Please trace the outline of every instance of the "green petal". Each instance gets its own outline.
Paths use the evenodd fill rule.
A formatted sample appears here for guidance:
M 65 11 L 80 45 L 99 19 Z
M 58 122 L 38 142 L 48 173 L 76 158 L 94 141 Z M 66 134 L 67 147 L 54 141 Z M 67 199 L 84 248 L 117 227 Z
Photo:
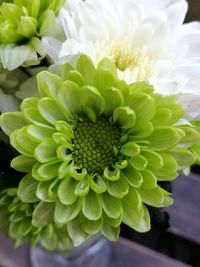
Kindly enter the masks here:
M 70 138 L 66 135 L 62 133 L 58 132 L 56 132 L 52 134 L 52 137 L 56 144 L 60 145 L 64 145 L 70 149 L 72 148 L 72 145 L 69 143 L 71 142 Z M 59 154 L 58 150 L 57 153 Z
M 141 154 L 146 158 L 148 162 L 147 167 L 147 168 L 149 167 L 155 169 L 160 169 L 162 167 L 164 163 L 163 164 L 163 159 L 160 155 L 160 154 L 150 150 L 143 150 Z
M 48 225 L 53 222 L 53 218 L 55 206 L 53 203 L 41 202 L 40 202 L 35 209 L 33 213 L 32 224 L 36 227 L 42 227 Z
M 79 213 L 81 209 L 82 204 L 82 200 L 79 198 L 71 205 L 63 205 L 62 203 L 58 202 L 56 202 L 54 217 L 55 222 L 59 224 L 65 224 L 74 219 Z
M 52 136 L 51 135 L 55 132 L 55 129 L 53 128 L 47 127 L 43 127 L 36 125 L 29 125 L 27 129 L 27 131 L 30 137 L 36 142 L 40 142 L 45 140 L 46 139 L 50 139 L 48 138 Z
M 122 200 L 123 214 L 123 222 L 129 226 L 134 229 L 135 226 L 139 224 L 143 216 L 142 202 L 140 197 L 136 190 L 132 187 L 130 187 L 129 192 Z
M 18 171 L 23 172 L 27 172 L 31 171 L 33 164 L 34 166 L 35 160 L 36 159 L 22 155 L 21 155 L 19 156 L 18 156 L 11 161 L 11 167 L 17 170 Z
M 75 138 L 74 137 L 74 133 L 72 128 L 70 124 L 65 121 L 57 121 L 56 120 L 55 125 L 56 130 L 64 134 L 71 139 Z
M 23 16 L 20 18 L 20 22 L 18 24 L 17 30 L 17 34 L 22 35 L 24 37 L 29 38 L 35 35 L 37 28 L 37 19 L 32 17 L 27 16 Z
M 41 99 L 40 99 L 38 103 L 38 109 L 43 118 L 50 123 L 54 125 L 54 123 L 58 120 L 65 120 L 66 118 L 60 110 L 58 105 L 55 102 L 55 101 L 50 98 L 45 97 Z
M 93 77 L 95 70 L 95 68 L 92 62 L 89 58 L 88 56 L 84 55 L 80 55 L 79 59 L 77 63 L 77 69 L 82 75 L 83 76 L 86 83 L 87 84 L 92 84 Z
M 52 180 L 50 181 L 39 182 L 37 187 L 36 194 L 36 195 L 38 198 L 39 199 L 46 202 L 53 202 L 54 200 L 54 199 L 49 197 L 49 187 L 51 186 L 52 182 Z
M 103 216 L 105 222 L 111 226 L 115 228 L 119 226 L 120 226 L 120 225 L 122 221 L 122 214 L 117 218 L 111 218 L 106 215 L 106 213 L 104 213 Z
M 104 170 L 104 174 L 105 178 L 106 178 L 111 181 L 117 181 L 120 177 L 120 170 L 118 168 L 114 167 L 108 168 L 110 167 L 106 167 Z
M 129 163 L 127 167 L 128 168 L 123 169 L 122 174 L 126 180 L 127 180 L 130 185 L 136 188 L 140 187 L 143 182 L 143 178 L 141 174 L 138 170 L 137 171 L 130 160 Z
M 150 148 L 156 151 L 165 150 L 170 148 L 174 146 L 179 142 L 181 138 L 179 132 L 177 132 L 175 128 L 162 126 L 164 127 L 162 127 L 156 128 L 151 136 L 148 137 L 148 139 L 150 143 Z
M 122 129 L 126 129 L 131 128 L 135 125 L 136 118 L 135 113 L 130 107 L 126 106 L 124 107 L 119 107 L 115 109 L 113 115 L 113 119 L 114 123 L 117 123 Z
M 169 109 L 165 108 L 160 108 L 156 110 L 156 113 L 152 121 L 152 122 L 154 126 L 155 127 L 160 126 L 158 127 L 162 126 L 166 126 L 170 125 L 170 120 L 173 112 Z
M 119 237 L 120 231 L 120 227 L 117 227 L 115 228 L 110 225 L 105 221 L 104 221 L 101 228 L 101 232 L 108 240 L 112 241 L 116 241 Z
M 117 78 L 117 71 L 116 64 L 114 62 L 107 58 L 103 58 L 98 64 L 97 69 L 100 70 L 108 71 L 109 72 Z
M 123 95 L 122 94 L 119 89 L 112 87 L 110 88 L 106 90 L 106 89 L 102 92 L 101 93 L 104 99 L 105 103 L 105 105 L 104 112 L 107 116 L 112 115 L 113 111 L 116 108 L 122 105 L 124 101 Z
M 129 130 L 129 139 L 132 140 L 139 140 L 137 139 L 142 140 L 140 139 L 145 138 L 149 136 L 153 133 L 154 129 L 152 123 L 150 122 L 143 122 L 142 124 L 137 126 L 138 127 L 134 127 L 134 128 Z
M 133 157 L 137 155 L 139 155 L 140 151 L 140 146 L 136 144 L 136 143 L 132 141 L 129 141 L 127 142 L 122 146 L 120 151 L 122 154 L 132 158 Z
M 36 147 L 34 155 L 35 157 L 38 161 L 43 163 L 57 159 L 56 158 L 56 150 L 57 144 L 56 146 L 55 142 L 50 139 L 51 140 L 46 141 L 41 143 Z
M 87 174 L 87 170 L 84 168 L 85 169 L 80 169 L 76 166 L 70 166 L 69 172 L 70 176 L 77 180 L 77 181 L 81 181 Z
M 71 81 L 65 81 L 62 85 L 59 90 L 58 97 L 59 100 L 62 104 L 66 111 L 67 112 L 75 113 L 77 114 L 81 112 L 82 104 L 82 91 L 78 86 L 77 84 Z
M 119 177 L 121 178 L 117 181 L 108 181 L 107 187 L 108 189 L 108 193 L 113 196 L 117 198 L 123 198 L 126 194 L 127 196 L 127 194 L 129 190 L 129 186 L 125 179 L 123 177 Z
M 84 178 L 77 183 L 75 190 L 75 194 L 80 197 L 87 195 L 89 191 L 90 187 L 90 181 L 89 176 L 85 176 Z
M 3 113 L 0 117 L 0 125 L 2 129 L 8 136 L 17 129 L 27 125 L 27 122 L 24 117 L 22 113 L 20 112 L 12 112 L 8 113 Z
M 89 236 L 88 234 L 84 232 L 81 228 L 82 224 L 82 222 L 79 217 L 77 218 L 76 218 L 72 221 L 71 221 L 67 224 L 67 228 L 69 235 L 73 241 L 74 242 L 74 246 L 78 246 L 82 244 Z
M 84 220 L 83 218 L 82 226 L 81 226 L 84 232 L 85 232 L 90 235 L 90 234 L 94 234 L 99 232 L 102 225 L 102 216 L 100 219 L 93 221 L 91 221 L 85 218 Z
M 76 183 L 73 178 L 67 177 L 63 179 L 59 186 L 58 190 L 58 194 L 59 200 L 60 200 L 62 204 L 69 205 L 73 204 L 77 198 L 77 197 L 74 192 L 75 191 Z
M 42 36 L 41 37 L 47 34 L 50 29 L 53 25 L 53 24 L 55 17 L 54 12 L 51 10 L 47 10 L 43 12 L 42 13 L 39 18 L 38 25 L 39 30 L 38 35 L 38 36 Z
M 39 180 L 40 181 L 45 181 L 50 180 L 58 176 L 58 169 L 60 165 L 60 162 L 56 161 L 52 161 L 44 164 L 38 164 L 36 163 L 33 168 L 33 174 L 34 178 Z
M 126 101 L 126 105 L 127 105 L 135 111 L 136 115 L 136 123 L 137 125 L 141 125 L 142 123 L 147 121 L 151 121 L 155 114 L 155 105 L 154 100 L 150 95 L 142 93 L 133 93 L 128 97 Z
M 135 168 L 135 169 L 140 170 L 144 170 L 146 167 L 148 163 L 148 161 L 143 156 L 139 155 L 134 157 L 133 156 L 132 163 Z
M 68 70 L 70 71 L 66 71 L 63 76 L 65 80 L 69 80 L 76 83 L 77 84 L 81 87 L 81 86 L 85 85 L 85 82 L 83 77 L 81 73 L 76 70 Z
M 119 199 L 112 196 L 107 193 L 105 193 L 101 195 L 101 198 L 102 206 L 105 212 L 109 217 L 114 218 L 118 218 L 123 213 L 122 208 L 121 201 Z
M 93 80 L 92 83 L 102 94 L 103 96 L 105 89 L 106 89 L 111 87 L 114 86 L 115 79 L 113 75 L 109 72 L 104 70 L 98 69 L 97 69 L 94 74 Z
M 157 185 L 157 180 L 155 176 L 151 171 L 147 170 L 143 170 L 142 172 L 141 170 L 141 174 L 143 178 L 143 182 L 142 187 L 144 189 L 152 189 L 156 187 Z
M 26 203 L 34 203 L 38 201 L 37 197 L 36 196 L 36 191 L 38 182 L 34 179 L 33 179 L 31 174 L 30 173 L 23 177 L 19 184 L 18 193 L 19 198 L 20 196 L 21 201 L 25 202 Z
M 159 154 L 162 156 L 163 160 L 163 167 L 157 170 L 158 169 L 153 170 L 154 174 L 157 176 L 157 180 L 161 180 L 169 181 L 174 180 L 178 175 L 178 171 L 177 173 L 178 167 L 178 165 L 174 157 L 172 155 L 163 152 Z
M 37 126 L 47 127 L 51 127 L 52 129 L 52 125 L 44 119 L 36 108 L 35 108 L 29 107 L 31 108 L 26 108 L 23 112 L 25 116 L 25 118 L 26 118 L 34 124 L 39 125 Z
M 100 219 L 100 218 L 102 214 L 102 208 L 101 203 L 99 197 L 95 192 L 91 191 L 83 198 L 83 200 L 82 211 L 85 217 L 89 219 L 90 220 L 96 220 Z
M 142 200 L 144 203 L 154 207 L 163 207 L 168 206 L 172 204 L 172 201 L 170 197 L 169 196 L 170 194 L 166 191 L 158 186 L 156 188 L 149 190 L 148 190 L 141 188 L 137 189 L 139 193 L 142 198 Z
M 182 167 L 190 166 L 194 164 L 195 162 L 195 158 L 191 152 L 187 149 L 182 147 L 176 147 L 169 151 L 169 152 L 175 159 L 179 167 L 181 166 Z
M 5 19 L 11 18 L 14 23 L 18 23 L 18 19 L 21 17 L 22 13 L 21 9 L 16 4 L 10 3 L 3 3 L 0 8 L 1 10 L 1 14 L 4 18 Z
M 98 194 L 105 192 L 107 190 L 107 186 L 105 181 L 102 176 L 98 175 L 94 177 L 91 180 L 91 189 L 97 193 Z
M 135 230 L 140 233 L 143 233 L 149 231 L 151 229 L 150 220 L 150 216 L 148 210 L 145 205 L 142 205 L 143 211 L 143 216 L 141 220 L 138 225 L 136 225 L 134 226 L 134 230 Z
M 183 126 L 179 126 L 178 129 L 183 130 L 185 134 L 186 135 L 182 138 L 181 143 L 182 144 L 187 147 L 188 147 L 194 144 L 199 141 L 200 141 L 200 134 L 195 128 L 190 126 L 185 125 Z
M 63 79 L 55 74 L 52 73 L 48 71 L 41 71 L 37 76 L 38 85 L 39 93 L 41 96 L 42 97 L 47 97 L 45 96 L 55 99 L 57 99 L 58 91 L 61 86 L 62 82 L 63 84 Z
M 95 110 L 96 115 L 100 115 L 104 110 L 105 104 L 105 102 L 103 98 L 99 92 L 95 87 L 89 86 L 83 86 L 82 88 L 81 86 L 82 94 L 82 99 L 83 111 L 85 107 L 90 107 L 94 112 Z
M 22 154 L 29 157 L 33 157 L 35 148 L 38 144 L 32 140 L 29 136 L 27 132 L 27 127 L 23 127 L 23 128 L 15 130 L 11 135 L 10 137 L 10 141 L 13 147 L 14 147 Z

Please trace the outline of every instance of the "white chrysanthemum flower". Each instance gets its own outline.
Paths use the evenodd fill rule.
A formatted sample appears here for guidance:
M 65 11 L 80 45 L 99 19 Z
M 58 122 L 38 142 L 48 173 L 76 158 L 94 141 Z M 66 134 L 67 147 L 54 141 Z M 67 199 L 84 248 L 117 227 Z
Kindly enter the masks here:
M 187 9 L 187 2 L 184 0 L 156 0 L 152 1 L 146 0 L 88 0 L 84 1 L 80 0 L 68 0 L 66 6 L 60 10 L 60 18 L 67 39 L 63 42 L 51 37 L 44 37 L 43 43 L 50 57 L 56 62 L 60 62 L 67 61 L 70 56 L 84 53 L 90 56 L 96 65 L 103 57 L 107 57 L 115 62 L 118 68 L 118 76 L 128 82 L 132 82 L 145 80 L 154 85 L 158 92 L 166 95 L 177 94 L 181 94 L 180 101 L 185 106 L 187 119 L 200 119 L 199 105 L 200 97 L 200 51 L 199 47 L 200 39 L 200 23 L 196 22 L 183 24 L 184 19 Z

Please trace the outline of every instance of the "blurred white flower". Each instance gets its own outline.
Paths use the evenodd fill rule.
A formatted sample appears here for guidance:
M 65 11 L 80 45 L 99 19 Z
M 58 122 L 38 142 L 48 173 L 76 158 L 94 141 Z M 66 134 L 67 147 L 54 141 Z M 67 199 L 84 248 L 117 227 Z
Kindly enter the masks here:
M 117 64 L 119 77 L 126 80 L 128 83 L 132 82 L 145 80 L 154 85 L 158 92 L 166 95 L 177 94 L 181 95 L 180 100 L 186 109 L 186 119 L 200 119 L 200 113 L 199 109 L 200 97 L 200 23 L 196 22 L 183 24 L 184 18 L 187 11 L 187 2 L 184 0 L 108 0 L 104 1 L 100 0 L 68 0 L 64 8 L 61 9 L 59 17 L 65 33 L 65 41 L 62 42 L 54 37 L 47 37 L 43 38 L 43 44 L 48 54 L 55 63 L 67 61 L 69 57 L 83 53 L 88 54 L 96 65 L 104 56 L 111 59 Z M 192 99 L 196 99 L 194 103 Z

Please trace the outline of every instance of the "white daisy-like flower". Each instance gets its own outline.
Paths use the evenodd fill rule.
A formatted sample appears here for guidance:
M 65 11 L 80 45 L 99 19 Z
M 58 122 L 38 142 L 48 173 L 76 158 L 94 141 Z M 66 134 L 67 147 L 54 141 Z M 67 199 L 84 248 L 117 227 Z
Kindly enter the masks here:
M 82 53 L 88 54 L 96 65 L 104 56 L 111 59 L 116 63 L 119 77 L 129 83 L 137 81 L 147 81 L 152 84 L 156 88 L 158 92 L 167 95 L 176 94 L 180 94 L 179 100 L 185 106 L 187 119 L 200 119 L 199 105 L 200 101 L 200 51 L 199 47 L 200 41 L 200 23 L 196 22 L 183 24 L 184 18 L 187 11 L 187 2 L 184 0 L 108 0 L 104 1 L 100 0 L 68 0 L 64 8 L 61 9 L 59 17 L 67 39 L 62 42 L 52 37 L 44 37 L 43 44 L 47 52 L 54 62 L 66 62 L 72 56 Z

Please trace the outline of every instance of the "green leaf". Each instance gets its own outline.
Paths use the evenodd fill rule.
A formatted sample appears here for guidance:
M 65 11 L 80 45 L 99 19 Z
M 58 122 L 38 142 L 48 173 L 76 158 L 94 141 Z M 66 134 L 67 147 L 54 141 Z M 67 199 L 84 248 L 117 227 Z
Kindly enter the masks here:
M 77 198 L 77 197 L 74 192 L 75 191 L 76 183 L 74 179 L 69 177 L 65 177 L 62 181 L 58 189 L 58 196 L 62 204 L 66 205 L 70 205 L 74 203 Z
M 32 224 L 36 227 L 42 227 L 48 225 L 53 222 L 53 218 L 55 206 L 54 203 L 50 203 L 44 202 L 41 201 L 37 206 L 34 211 L 33 213 Z
M 100 218 L 102 214 L 102 208 L 101 203 L 99 197 L 95 192 L 91 191 L 83 198 L 83 200 L 82 211 L 85 217 L 90 220 L 96 220 L 100 219 Z
M 65 224 L 77 217 L 78 214 L 80 213 L 82 204 L 82 201 L 79 197 L 73 204 L 69 205 L 64 205 L 61 203 L 57 201 L 56 203 L 54 217 L 55 222 L 59 224 Z
M 113 115 L 113 119 L 114 123 L 117 123 L 122 129 L 126 129 L 131 128 L 135 125 L 136 118 L 135 113 L 130 107 L 126 106 L 124 107 L 119 107 L 115 109 Z
M 37 197 L 36 196 L 36 191 L 38 183 L 34 178 L 33 180 L 31 173 L 29 173 L 23 177 L 19 184 L 18 191 L 18 193 L 17 193 L 21 200 L 22 201 L 26 203 L 34 203 L 38 201 Z
M 102 206 L 105 212 L 109 217 L 114 218 L 118 218 L 123 212 L 121 202 L 119 199 L 112 196 L 107 193 L 105 193 L 101 195 L 101 200 Z

